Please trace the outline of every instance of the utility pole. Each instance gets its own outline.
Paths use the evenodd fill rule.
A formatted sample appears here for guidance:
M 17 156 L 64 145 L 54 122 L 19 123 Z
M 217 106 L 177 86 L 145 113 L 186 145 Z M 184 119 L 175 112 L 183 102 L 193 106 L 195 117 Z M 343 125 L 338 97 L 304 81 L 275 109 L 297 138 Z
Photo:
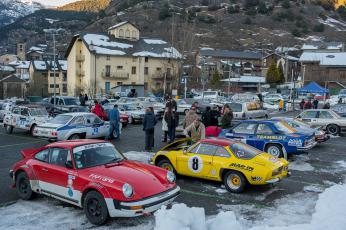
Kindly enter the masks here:
M 231 67 L 229 63 L 228 64 L 229 69 L 228 80 L 228 98 L 230 96 L 230 92 L 231 82 Z
M 55 56 L 56 44 L 55 35 L 57 34 L 53 33 L 53 57 L 54 55 L 53 60 L 54 60 L 53 62 L 53 66 L 54 70 L 53 68 L 54 80 L 54 107 L 56 107 L 56 67 L 55 69 L 56 63 L 56 54 Z

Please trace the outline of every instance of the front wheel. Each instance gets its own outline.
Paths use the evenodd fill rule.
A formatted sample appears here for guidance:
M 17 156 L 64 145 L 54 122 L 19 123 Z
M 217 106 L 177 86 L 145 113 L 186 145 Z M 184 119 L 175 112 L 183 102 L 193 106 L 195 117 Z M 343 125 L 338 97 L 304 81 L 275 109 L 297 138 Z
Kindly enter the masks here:
M 242 193 L 245 188 L 247 182 L 244 176 L 240 172 L 234 171 L 228 171 L 223 178 L 223 182 L 227 190 L 233 193 Z
M 18 174 L 16 178 L 16 187 L 17 193 L 20 198 L 24 200 L 29 200 L 33 198 L 34 197 L 34 193 L 31 188 L 30 181 L 26 173 L 24 172 L 22 172 Z
M 174 167 L 169 160 L 165 159 L 160 161 L 159 161 L 157 165 L 159 167 L 167 170 L 168 171 L 172 171 L 170 172 L 176 173 L 175 169 L 174 168 Z
M 135 123 L 134 122 L 133 117 L 131 115 L 128 119 L 128 123 L 131 124 Z
M 327 133 L 333 135 L 338 135 L 340 132 L 340 127 L 338 125 L 334 124 L 331 124 L 327 126 L 326 129 Z
M 13 130 L 14 127 L 10 125 L 6 125 L 5 129 L 6 131 L 6 133 L 11 134 L 12 134 Z
M 79 134 L 75 134 L 71 135 L 68 139 L 69 140 L 76 140 L 81 139 Z
M 98 192 L 94 191 L 91 191 L 87 193 L 87 194 L 84 201 L 84 211 L 87 218 L 91 223 L 97 225 L 101 225 L 105 224 L 108 219 L 108 209 L 105 201 L 102 195 Z
M 266 152 L 278 158 L 282 158 L 283 156 L 283 151 L 281 146 L 276 144 L 268 144 L 265 149 L 265 153 Z

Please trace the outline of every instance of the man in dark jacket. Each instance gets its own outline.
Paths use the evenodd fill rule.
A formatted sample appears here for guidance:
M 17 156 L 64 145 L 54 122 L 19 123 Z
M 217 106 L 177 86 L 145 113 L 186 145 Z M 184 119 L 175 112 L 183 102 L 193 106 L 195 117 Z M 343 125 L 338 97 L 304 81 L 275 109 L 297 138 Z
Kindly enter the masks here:
M 105 138 L 111 140 L 113 136 L 115 139 L 119 139 L 120 137 L 120 131 L 119 127 L 120 123 L 120 114 L 118 109 L 118 105 L 116 103 L 113 108 L 109 111 L 108 116 L 108 117 L 110 124 L 109 135 Z M 112 133 L 115 131 L 115 134 Z
M 211 108 L 212 107 L 208 106 L 207 105 L 206 110 L 202 115 L 202 123 L 203 123 L 205 127 L 207 127 L 212 125 L 212 113 Z
M 154 132 L 155 126 L 157 122 L 156 117 L 155 115 L 152 107 L 148 108 L 147 107 L 143 122 L 143 131 L 145 131 L 145 150 L 147 151 L 151 151 L 154 146 Z
M 79 98 L 80 104 L 81 106 L 85 106 L 85 97 L 81 94 L 80 93 Z
M 314 99 L 313 102 L 313 107 L 314 109 L 318 109 L 318 105 L 319 103 L 317 99 Z
M 227 103 L 224 107 L 224 113 L 221 119 L 221 126 L 223 129 L 227 129 L 231 128 L 232 121 L 233 117 L 233 112 L 230 108 L 228 104 Z

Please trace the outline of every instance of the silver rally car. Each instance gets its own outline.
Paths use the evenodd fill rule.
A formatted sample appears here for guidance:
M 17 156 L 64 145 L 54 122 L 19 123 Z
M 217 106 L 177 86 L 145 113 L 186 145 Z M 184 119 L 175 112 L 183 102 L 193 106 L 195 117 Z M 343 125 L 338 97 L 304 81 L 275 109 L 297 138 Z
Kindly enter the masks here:
M 48 121 L 49 117 L 48 113 L 45 108 L 37 105 L 32 105 L 28 104 L 26 105 L 17 105 L 12 107 L 10 111 L 5 115 L 3 123 L 5 128 L 6 132 L 10 134 L 12 133 L 14 128 L 19 129 L 30 131 L 31 134 L 33 134 L 35 127 L 39 125 Z
M 34 136 L 46 138 L 51 141 L 66 140 L 80 139 L 87 138 L 97 138 L 107 136 L 109 131 L 109 122 L 101 120 L 99 117 L 92 113 L 78 112 L 74 113 L 69 113 L 61 114 L 57 116 L 48 122 L 37 126 L 33 133 Z

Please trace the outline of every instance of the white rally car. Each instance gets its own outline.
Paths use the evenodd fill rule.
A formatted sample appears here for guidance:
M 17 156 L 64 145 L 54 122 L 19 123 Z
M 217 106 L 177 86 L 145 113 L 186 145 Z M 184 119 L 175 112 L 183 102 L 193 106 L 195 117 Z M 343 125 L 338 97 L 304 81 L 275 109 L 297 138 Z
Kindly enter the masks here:
M 23 129 L 29 131 L 32 135 L 36 126 L 46 122 L 50 119 L 49 118 L 48 113 L 45 108 L 37 105 L 33 105 L 27 104 L 29 105 L 17 105 L 12 107 L 10 111 L 10 112 L 5 115 L 3 123 L 6 131 L 8 134 L 12 133 L 14 128 Z
M 61 114 L 57 116 L 53 119 L 46 123 L 40 125 L 35 128 L 34 132 L 34 136 L 46 138 L 51 141 L 80 139 L 89 138 L 87 139 L 94 138 L 104 137 L 108 135 L 109 130 L 110 126 L 108 121 L 102 121 L 99 117 L 92 113 L 78 112 L 74 113 L 69 113 Z

